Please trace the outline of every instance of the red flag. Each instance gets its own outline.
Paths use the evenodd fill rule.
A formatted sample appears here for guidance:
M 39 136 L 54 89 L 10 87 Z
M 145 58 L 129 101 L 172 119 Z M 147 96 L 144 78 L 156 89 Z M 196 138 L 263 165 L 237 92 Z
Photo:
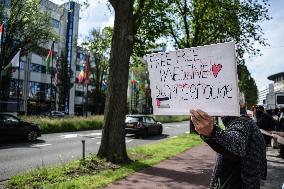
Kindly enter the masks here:
M 89 74 L 90 62 L 90 56 L 89 51 L 86 58 L 85 74 L 85 82 L 87 85 L 90 84 Z
M 78 78 L 79 83 L 82 83 L 84 79 L 84 72 L 85 71 L 81 70 L 77 78 Z
M 1 24 L 0 29 L 0 40 L 2 40 L 3 27 L 3 24 Z
M 51 62 L 53 54 L 53 47 L 49 49 L 48 54 L 45 61 L 46 65 L 46 73 L 49 73 L 50 65 L 51 67 Z

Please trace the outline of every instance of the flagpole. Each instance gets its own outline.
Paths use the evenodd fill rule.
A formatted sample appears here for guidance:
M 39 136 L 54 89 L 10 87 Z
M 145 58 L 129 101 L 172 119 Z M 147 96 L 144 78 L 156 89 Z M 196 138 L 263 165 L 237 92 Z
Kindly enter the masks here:
M 52 97 L 53 89 L 52 91 L 53 87 L 52 83 L 53 75 L 53 56 L 54 52 L 53 54 L 54 49 L 54 45 L 55 39 L 53 39 L 51 49 L 51 66 L 50 81 L 50 118 L 52 115 Z
M 17 89 L 17 111 L 19 114 L 20 108 L 20 103 L 19 105 L 20 101 L 20 93 L 19 95 L 20 89 L 20 57 L 18 60 L 18 74 Z M 19 58 L 20 56 L 21 47 L 19 50 Z
M 2 22 L 0 28 L 1 26 L 2 32 L 1 30 L 0 45 L 0 97 L 2 93 L 2 86 L 1 88 L 2 80 L 2 74 L 3 60 L 4 60 L 3 55 L 3 42 L 4 36 L 3 38 L 4 34 L 4 22 Z M 1 103 L 0 106 L 2 106 Z

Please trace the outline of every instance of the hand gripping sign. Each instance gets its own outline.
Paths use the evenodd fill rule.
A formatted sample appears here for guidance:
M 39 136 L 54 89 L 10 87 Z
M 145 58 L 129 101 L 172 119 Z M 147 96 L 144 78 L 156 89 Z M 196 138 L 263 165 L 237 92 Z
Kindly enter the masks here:
M 227 43 L 217 44 L 174 51 L 157 53 L 147 55 L 147 60 L 149 73 L 152 101 L 155 116 L 156 115 L 189 115 L 189 109 L 202 109 L 212 116 L 239 116 L 239 100 L 237 80 L 237 74 L 235 48 L 234 42 L 229 42 Z

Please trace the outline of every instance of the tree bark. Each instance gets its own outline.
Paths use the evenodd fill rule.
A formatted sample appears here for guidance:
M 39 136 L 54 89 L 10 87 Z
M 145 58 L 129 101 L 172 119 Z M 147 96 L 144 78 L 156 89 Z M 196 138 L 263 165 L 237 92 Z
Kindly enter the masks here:
M 116 163 L 126 163 L 130 161 L 126 152 L 125 135 L 124 126 L 127 103 L 127 93 L 129 69 L 129 63 L 131 52 L 132 54 L 134 39 L 134 33 L 133 29 L 134 25 L 133 10 L 133 0 L 110 1 L 113 6 L 115 11 L 115 17 L 110 56 L 110 68 L 109 73 L 107 95 L 105 113 L 104 112 L 105 119 L 102 136 L 101 144 L 97 156 L 105 158 L 109 161 Z

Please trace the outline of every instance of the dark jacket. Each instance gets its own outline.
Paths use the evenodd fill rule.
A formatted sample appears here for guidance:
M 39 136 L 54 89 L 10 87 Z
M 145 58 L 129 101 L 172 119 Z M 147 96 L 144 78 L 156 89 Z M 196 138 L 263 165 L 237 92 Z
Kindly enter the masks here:
M 214 150 L 217 152 L 217 158 L 211 181 L 210 188 L 215 189 L 219 188 L 224 189 L 260 189 L 260 182 L 266 171 L 266 149 L 263 137 L 255 123 L 250 118 L 236 117 L 226 117 L 222 120 L 226 128 L 224 130 L 217 126 L 214 126 L 214 130 L 211 137 L 202 137 L 205 142 Z

